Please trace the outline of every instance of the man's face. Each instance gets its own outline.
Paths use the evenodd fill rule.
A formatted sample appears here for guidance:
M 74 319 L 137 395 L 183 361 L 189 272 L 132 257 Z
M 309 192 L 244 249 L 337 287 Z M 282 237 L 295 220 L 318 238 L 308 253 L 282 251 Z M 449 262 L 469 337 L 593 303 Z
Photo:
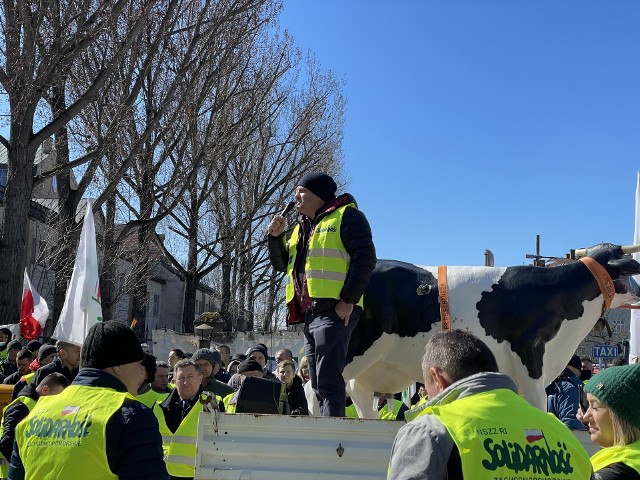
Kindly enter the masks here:
M 0 342 L 4 342 L 4 343 L 8 342 L 9 336 L 4 332 L 0 332 Z
M 152 389 L 156 391 L 165 391 L 168 385 L 169 381 L 169 369 L 164 367 L 157 367 L 155 376 L 153 381 L 151 385 Z
M 195 362 L 198 366 L 203 377 L 203 379 L 206 379 L 211 377 L 213 373 L 213 366 L 208 360 L 202 359 L 200 359 L 195 361 Z
M 58 354 L 62 362 L 69 368 L 73 369 L 79 367 L 80 359 L 80 353 L 81 349 L 79 346 L 71 345 L 63 348 L 59 350 Z
M 310 218 L 315 218 L 316 211 L 319 209 L 326 203 L 319 197 L 306 188 L 301 186 L 297 186 L 295 196 L 296 208 L 298 212 Z
M 140 361 L 130 363 L 118 366 L 117 371 L 117 377 L 126 387 L 129 393 L 135 396 L 139 388 L 144 382 L 146 378 L 146 370 Z
M 281 350 L 277 352 L 275 356 L 276 364 L 278 364 L 285 360 L 292 360 L 292 357 L 287 350 Z
M 278 367 L 277 375 L 279 380 L 284 383 L 287 387 L 291 386 L 295 375 L 295 373 L 290 365 L 285 365 Z
M 222 361 L 224 365 L 228 365 L 230 357 L 230 349 L 227 347 L 222 346 L 217 348 L 217 349 L 221 356 Z
M 20 349 L 13 349 L 13 348 L 8 350 L 8 358 L 12 363 L 16 363 L 16 357 Z
M 30 374 L 31 370 L 29 366 L 32 360 L 28 358 L 18 359 L 17 362 L 18 370 L 21 375 L 25 375 Z
M 250 354 L 250 358 L 254 358 L 262 367 L 263 369 L 266 365 L 266 359 L 262 352 L 253 352 Z
M 40 365 L 43 366 L 47 365 L 51 363 L 55 357 L 56 353 L 52 353 L 42 358 L 43 359 L 39 361 Z
M 593 371 L 593 366 L 592 362 L 586 360 L 582 360 L 581 363 L 581 369 L 584 370 L 588 370 Z
M 175 372 L 174 380 L 178 394 L 182 400 L 193 398 L 197 393 L 203 378 L 203 375 L 197 371 L 193 365 L 188 365 L 188 366 L 180 368 Z
M 172 369 L 175 365 L 180 359 L 176 354 L 175 351 L 172 350 L 169 355 L 168 359 L 168 363 Z

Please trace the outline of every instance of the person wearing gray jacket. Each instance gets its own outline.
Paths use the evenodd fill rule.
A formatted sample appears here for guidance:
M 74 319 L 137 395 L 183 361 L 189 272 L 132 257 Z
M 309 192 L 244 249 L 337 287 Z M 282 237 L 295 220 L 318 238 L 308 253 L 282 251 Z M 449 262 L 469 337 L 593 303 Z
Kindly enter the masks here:
M 409 423 L 400 429 L 393 445 L 387 479 L 402 480 L 437 480 L 510 478 L 584 480 L 593 478 L 588 454 L 575 437 L 558 419 L 532 406 L 517 394 L 517 387 L 511 378 L 499 372 L 494 355 L 480 339 L 462 329 L 436 333 L 428 342 L 422 360 L 423 373 L 429 400 L 424 404 L 406 413 L 405 418 Z

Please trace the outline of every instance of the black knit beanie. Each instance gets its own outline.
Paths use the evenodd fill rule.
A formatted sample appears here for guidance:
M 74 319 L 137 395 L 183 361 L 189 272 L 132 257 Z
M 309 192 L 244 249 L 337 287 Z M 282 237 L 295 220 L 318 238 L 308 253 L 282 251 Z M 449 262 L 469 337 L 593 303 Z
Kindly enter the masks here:
M 239 373 L 243 373 L 249 371 L 263 371 L 262 367 L 259 362 L 252 358 L 249 358 L 239 364 L 237 371 Z
M 337 185 L 336 184 L 332 177 L 322 172 L 314 172 L 304 175 L 298 183 L 298 185 L 307 189 L 326 202 L 333 200 L 336 196 Z
M 84 341 L 81 351 L 81 367 L 103 369 L 115 366 L 127 364 L 143 360 L 144 353 L 137 335 L 128 326 L 121 322 L 111 320 L 111 321 L 100 322 L 91 327 Z
M 57 348 L 53 345 L 46 344 L 42 345 L 38 351 L 38 356 L 37 354 L 38 361 L 41 361 L 48 356 L 52 354 L 57 354 Z

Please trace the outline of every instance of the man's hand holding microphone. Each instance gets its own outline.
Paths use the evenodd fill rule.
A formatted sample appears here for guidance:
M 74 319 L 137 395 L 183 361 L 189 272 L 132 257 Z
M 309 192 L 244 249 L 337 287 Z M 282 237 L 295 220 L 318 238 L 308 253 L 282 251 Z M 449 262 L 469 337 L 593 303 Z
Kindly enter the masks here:
M 285 230 L 286 226 L 286 215 L 295 207 L 295 202 L 290 201 L 285 208 L 281 213 L 274 216 L 268 227 L 268 233 L 272 236 L 277 237 L 283 234 Z

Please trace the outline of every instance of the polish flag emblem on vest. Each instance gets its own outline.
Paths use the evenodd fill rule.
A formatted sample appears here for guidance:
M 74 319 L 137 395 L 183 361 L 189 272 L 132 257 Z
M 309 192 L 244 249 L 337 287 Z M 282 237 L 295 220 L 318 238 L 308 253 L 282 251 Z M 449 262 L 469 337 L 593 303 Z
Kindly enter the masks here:
M 21 311 L 20 328 L 21 335 L 24 339 L 31 340 L 39 338 L 43 331 L 47 319 L 49 315 L 49 310 L 46 302 L 32 286 L 25 268 L 24 277 L 23 290 Z

